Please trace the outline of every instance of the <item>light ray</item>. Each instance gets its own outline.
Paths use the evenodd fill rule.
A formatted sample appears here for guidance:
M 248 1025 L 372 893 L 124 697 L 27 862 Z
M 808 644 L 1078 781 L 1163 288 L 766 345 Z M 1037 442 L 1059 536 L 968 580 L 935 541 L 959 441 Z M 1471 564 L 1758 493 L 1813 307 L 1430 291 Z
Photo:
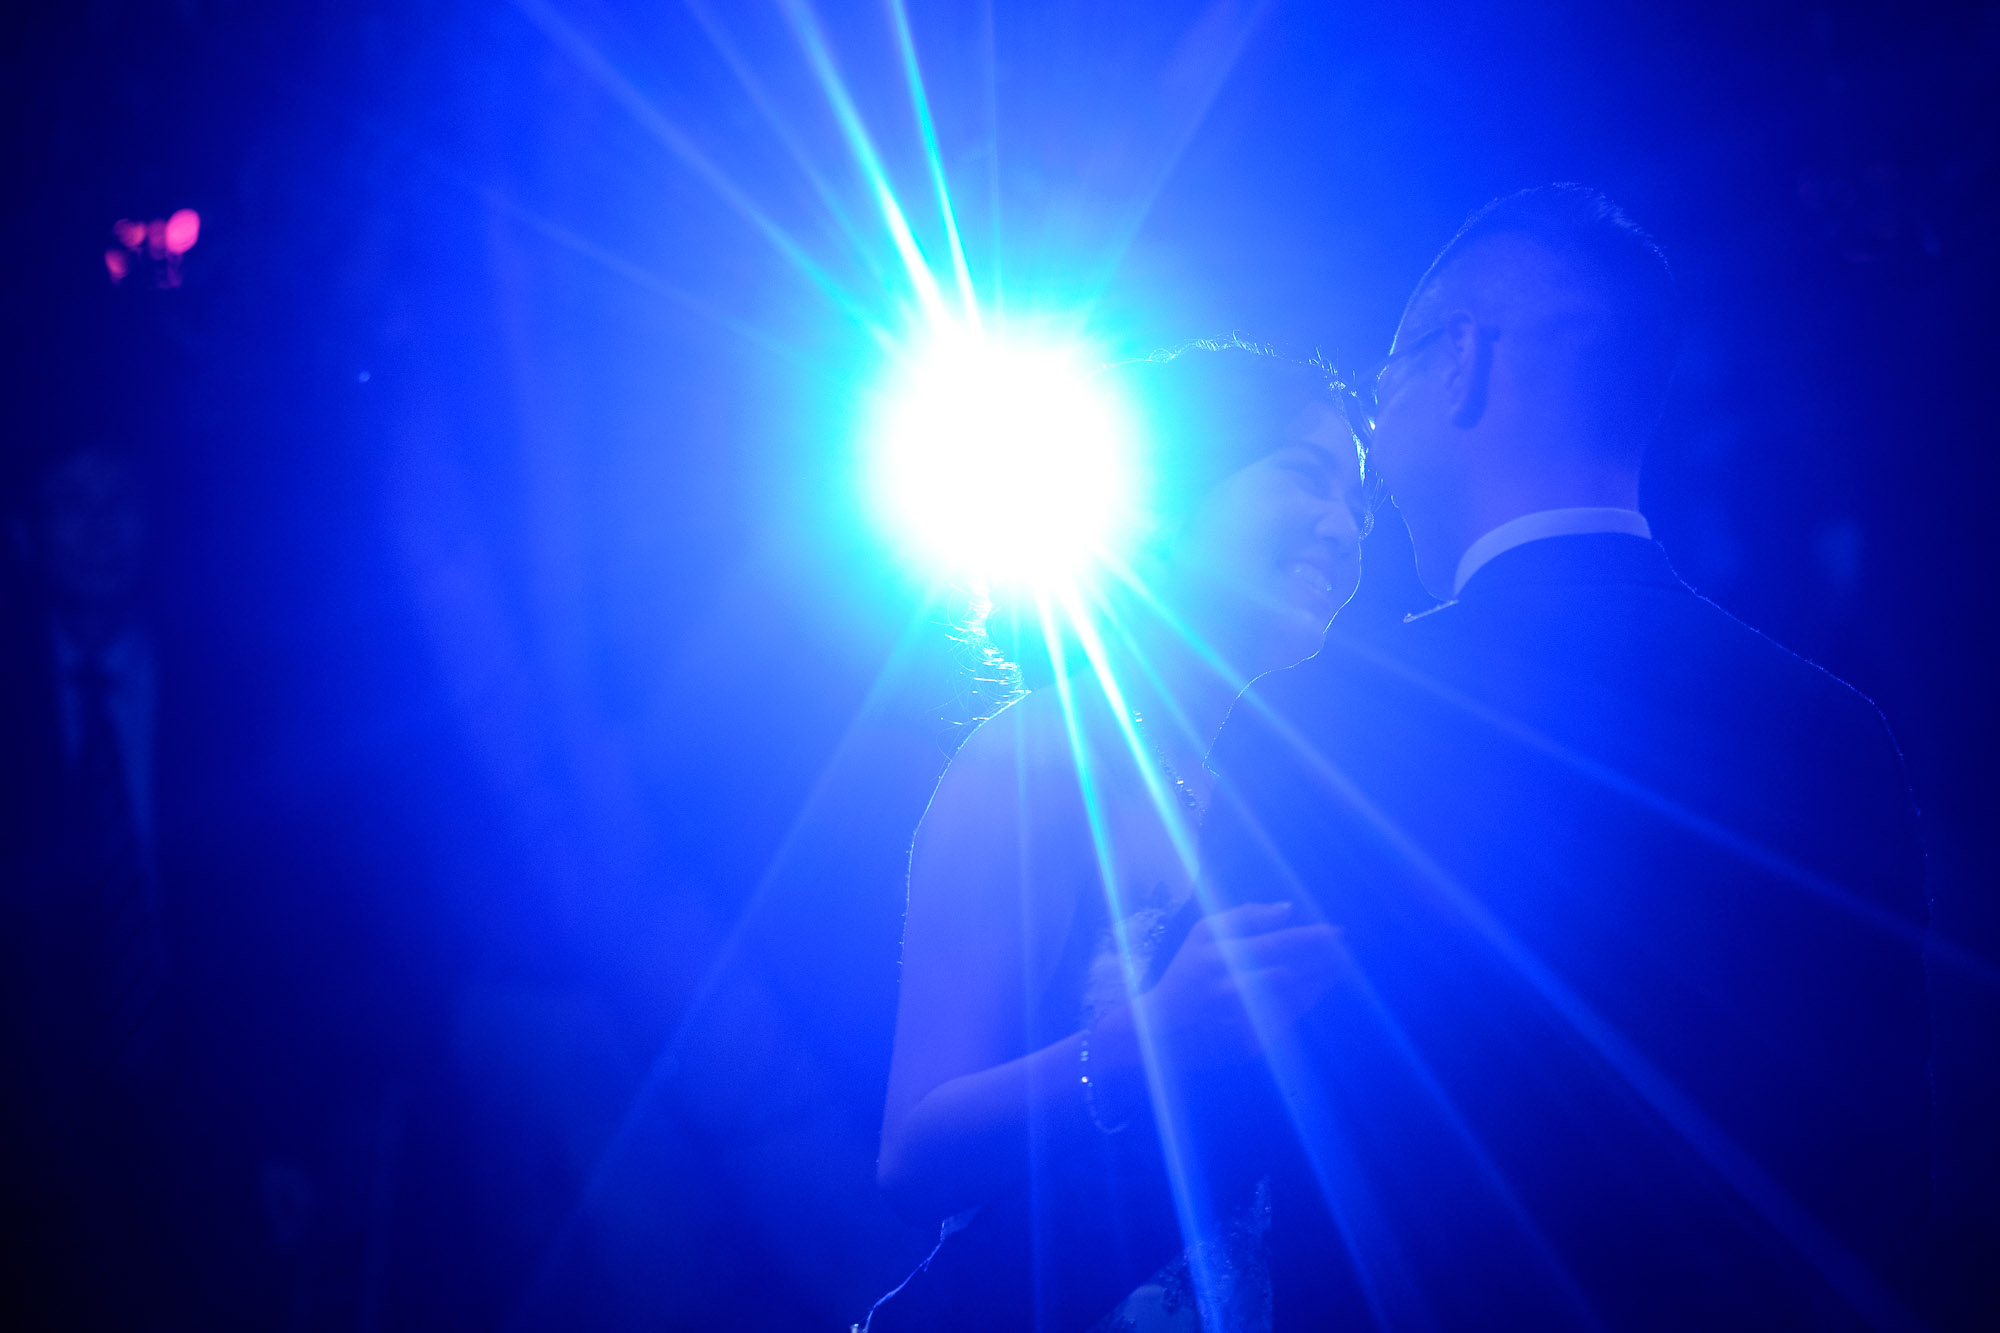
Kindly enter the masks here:
M 1770 874 L 1819 895 L 1852 916 L 1920 950 L 1930 950 L 1989 985 L 2000 984 L 2000 967 L 1947 941 L 1935 940 L 1929 932 L 1761 843 L 1612 768 L 1512 718 L 1503 715 L 1442 682 L 1418 673 L 1387 655 L 1356 642 L 1344 642 L 1341 648 L 1354 656 L 1397 675 L 1456 710 L 1562 764 L 1641 807 Z
M 880 342 L 888 337 L 871 316 L 800 245 L 704 154 L 688 135 L 659 112 L 613 65 L 546 0 L 513 0 L 516 7 L 600 86 L 623 110 L 752 226 L 845 314 L 871 331 Z
M 889 0 L 889 8 L 910 93 L 935 191 L 958 286 L 962 311 L 969 324 L 976 330 L 980 324 L 979 309 L 952 205 L 941 155 L 904 0 Z
M 1422 1315 L 1427 1305 L 1406 1267 L 1358 1159 L 1319 1088 L 1310 1063 L 1293 1049 L 1268 1000 L 1246 975 L 1232 967 L 1275 1076 L 1292 1092 L 1285 1105 L 1372 1312 L 1388 1327 L 1393 1312 Z M 1130 727 L 1124 729 L 1137 769 L 1146 776 L 1159 820 L 1172 836 L 1180 821 L 1167 806 L 1163 785 L 1150 778 L 1154 766 L 1143 749 L 1143 739 Z M 1172 699 L 1124 622 L 1113 616 L 1108 605 L 1101 609 L 1131 651 L 1125 656 L 1151 679 L 1160 698 Z M 1188 870 L 1205 915 L 1224 905 L 1214 900 L 1210 885 L 1200 876 L 1194 851 L 1175 844 Z M 1147 603 L 1169 618 L 1175 630 L 1216 669 L 1226 671 L 1218 656 L 1161 603 L 1149 597 Z M 1090 659 L 1100 685 L 1112 699 L 1123 699 L 1101 648 Z M 1190 1187 L 1191 1169 L 1185 1161 L 1170 1173 L 1176 1191 Z M 1166 1073 L 1149 1054 L 1149 1079 L 1164 1085 Z M 1193 726 L 1177 708 L 1173 714 L 1191 735 Z M 1128 714 L 1122 703 L 1114 706 L 1121 717 Z M 1079 625 L 1079 638 L 1086 638 L 1089 630 Z M 1447 1105 L 1453 1124 L 1462 1124 Z M 1230 673 L 1223 678 L 1241 680 L 1240 674 Z
M 1913 946 L 1930 951 L 1989 985 L 2000 985 L 2000 966 L 1927 932 L 1773 850 L 1511 718 L 1507 718 L 1445 684 L 1412 671 L 1406 664 L 1359 642 L 1342 639 L 1329 644 L 1329 649 L 1345 652 L 1395 674 L 1461 712 L 1555 760 L 1767 872 L 1824 896 L 1851 914 Z M 1109 567 L 1122 583 L 1163 619 L 1206 664 L 1231 679 L 1243 679 L 1203 638 L 1145 586 L 1129 567 L 1112 563 Z M 1278 729 L 1297 752 L 1318 759 L 1316 750 L 1253 691 L 1239 697 L 1239 706 L 1256 711 L 1262 720 Z
M 775 100 L 703 0 L 683 0 L 684 4 L 768 127 L 772 130 L 844 236 L 875 278 L 882 278 L 875 248 L 869 244 L 833 187 L 779 111 Z
M 557 1279 L 590 1214 L 676 1071 L 685 1039 L 695 1018 L 704 1012 L 739 955 L 750 924 L 795 853 L 802 836 L 841 778 L 843 763 L 868 724 L 881 716 L 892 682 L 897 679 L 902 661 L 936 629 L 927 611 L 919 609 L 908 622 L 848 728 L 787 829 L 739 915 L 698 982 L 692 988 L 671 1030 L 660 1044 L 627 1107 L 587 1175 L 568 1216 L 551 1240 L 505 1328 L 516 1332 L 527 1327 Z
M 983 105 L 985 116 L 988 231 L 987 243 L 990 251 L 985 268 L 988 275 L 988 301 L 997 312 L 1005 309 L 1004 227 L 1002 213 L 999 132 L 997 39 L 993 0 L 983 0 L 981 7 L 981 62 Z
M 1182 616 L 1154 592 L 1131 565 L 1112 553 L 1104 561 L 1106 570 L 1121 587 L 1136 595 L 1142 608 L 1151 612 L 1194 654 L 1199 662 L 1221 679 L 1234 685 L 1239 695 L 1251 682 L 1250 675 L 1228 660 Z M 1192 725 L 1183 714 L 1177 713 L 1183 723 L 1192 733 Z
M 1440 891 L 1495 950 L 1740 1194 L 1794 1244 L 1836 1290 L 1884 1327 L 1909 1327 L 1907 1313 L 1884 1287 L 1688 1098 L 1495 919 L 1448 872 L 1429 858 L 1324 757 L 1253 692 L 1242 699 L 1356 809 L 1421 877 Z M 1345 645 L 1429 688 L 1449 702 L 1764 869 L 1816 889 L 1862 918 L 1915 944 L 1922 936 L 1894 915 L 1654 791 L 1432 681 L 1420 681 L 1402 665 L 1356 645 Z M 1372 988 L 1368 992 L 1378 1021 L 1488 1179 L 1524 1226 L 1573 1301 L 1583 1300 L 1502 1176 Z M 1178 628 L 1191 647 L 1220 669 L 1221 659 L 1127 572 L 1125 583 Z M 1336 1137 L 1330 1153 L 1309 1153 L 1331 1206 L 1343 1176 Z M 1294 1061 L 1288 1080 L 1295 1086 L 1314 1081 L 1306 1063 Z M 1332 1132 L 1335 1121 L 1322 1114 L 1321 1131 Z M 1259 1026 L 1269 1040 L 1279 1036 L 1260 1019 Z M 1282 1041 L 1266 1040 L 1270 1050 L 1282 1049 Z M 1283 866 L 1267 837 L 1264 847 Z M 1283 870 L 1299 888 L 1296 872 Z
M 1427 1306 L 1406 1266 L 1354 1150 L 1320 1088 L 1314 1069 L 1273 1019 L 1264 995 L 1246 987 L 1246 997 L 1270 1066 L 1280 1086 L 1295 1090 L 1287 1099 L 1287 1112 L 1372 1313 L 1383 1327 L 1397 1326 L 1394 1312 L 1422 1314 Z M 1253 829 L 1295 896 L 1307 901 L 1303 884 L 1276 852 L 1268 836 L 1253 822 Z M 1215 899 L 1210 883 L 1198 876 L 1193 883 L 1204 915 L 1225 906 Z M 1414 1326 L 1428 1326 L 1429 1318 L 1420 1316 Z
M 1332 1116 L 1322 1110 L 1323 1134 L 1308 1133 L 1302 1106 L 1287 1104 L 1321 1189 L 1326 1194 L 1371 1306 L 1379 1315 L 1389 1307 L 1385 1287 L 1393 1288 L 1399 1310 L 1422 1306 L 1379 1223 L 1369 1221 L 1379 1216 L 1352 1152 L 1342 1152 Z M 1149 1030 L 1142 1033 L 1141 1047 L 1155 1119 L 1162 1129 L 1162 1149 L 1184 1236 L 1189 1240 L 1191 1276 L 1204 1306 L 1213 1309 L 1223 1276 L 1195 1240 L 1205 1233 L 1200 1220 L 1214 1215 L 1188 1140 L 1189 1133 L 1163 1045 Z M 1198 852 L 1135 725 L 1090 611 L 1071 588 L 1061 599 L 1068 626 L 1077 636 L 1151 802 L 1157 820 L 1174 847 L 1206 913 L 1218 908 L 1199 873 Z M 1137 998 L 1144 980 L 1136 970 L 1116 893 L 1116 868 L 1100 847 L 1100 875 L 1130 998 Z M 1060 635 L 1045 607 L 1042 622 L 1066 716 L 1075 713 Z M 1248 985 L 1243 986 L 1254 1024 L 1269 1051 L 1279 1050 L 1278 1027 L 1264 998 Z M 1072 724 L 1070 743 L 1081 767 L 1086 742 Z M 1159 684 L 1143 651 L 1126 655 Z M 1303 1062 L 1295 1061 L 1291 1085 L 1304 1085 Z M 1134 649 L 1129 630 L 1107 617 Z M 1194 637 L 1176 620 L 1176 627 L 1192 641 Z M 1144 1014 L 1143 1006 L 1133 1005 L 1134 1018 Z M 1247 979 L 1231 965 L 1240 983 Z
M 645 269 L 565 227 L 526 208 L 494 188 L 467 181 L 466 185 L 492 210 L 520 224 L 544 238 L 643 289 L 710 320 L 765 349 L 801 365 L 806 364 L 802 352 L 778 342 L 768 334 L 678 288 Z
M 777 0 L 815 74 L 883 216 L 923 313 L 935 328 L 951 323 L 935 279 L 893 191 L 874 144 L 837 68 L 822 29 L 807 0 Z
M 1273 1031 L 1268 1006 L 1252 995 L 1252 1011 L 1274 1079 L 1284 1091 L 1286 1111 L 1316 1185 L 1341 1238 L 1342 1247 L 1377 1325 L 1383 1328 L 1425 1328 L 1434 1326 L 1429 1304 L 1408 1265 L 1397 1236 L 1384 1213 L 1361 1157 L 1324 1090 L 1316 1068 L 1290 1040 Z
M 1921 1326 L 1862 1262 L 1789 1194 L 1733 1139 L 1497 919 L 1453 875 L 1427 853 L 1341 770 L 1265 707 L 1263 715 L 1272 719 L 1311 771 L 1424 883 L 1440 896 L 1629 1086 L 1804 1258 L 1837 1293 L 1878 1327 L 1916 1332 Z
M 1409 1272 L 1327 1092 L 1323 1070 L 1303 1054 L 1289 1032 L 1272 1020 L 1269 1004 L 1251 988 L 1245 988 L 1274 1075 L 1286 1090 L 1286 1108 L 1353 1261 L 1377 1300 L 1394 1299 L 1399 1314 L 1425 1310 L 1429 1303 Z M 1603 1327 L 1561 1258 L 1452 1099 L 1431 1066 L 1357 962 L 1347 957 L 1348 981 L 1375 1026 L 1434 1107 L 1494 1198 L 1499 1200 L 1576 1317 L 1587 1327 Z M 1402 1318 L 1389 1318 L 1377 1309 L 1386 1326 L 1400 1326 Z
M 1198 662 L 1229 687 L 1233 695 L 1240 695 L 1250 682 L 1247 675 L 1223 659 L 1217 651 L 1182 618 L 1144 586 L 1128 566 L 1112 558 L 1105 565 L 1125 587 L 1139 594 L 1142 610 L 1150 612 L 1195 655 Z M 1162 705 L 1178 733 L 1192 744 L 1200 745 L 1204 740 L 1152 662 L 1151 655 L 1144 650 L 1136 632 L 1113 600 L 1105 598 L 1098 610 L 1107 628 L 1117 631 L 1130 659 Z
M 1055 681 L 1097 864 L 1099 877 L 1128 1000 L 1138 997 L 1144 980 L 1138 969 L 1118 894 L 1119 868 L 1092 767 L 1091 750 L 1066 668 L 1064 642 L 1047 595 L 1037 595 L 1037 609 L 1042 631 L 1049 645 Z M 1194 1169 L 1188 1127 L 1168 1086 L 1165 1052 L 1144 1005 L 1133 1003 L 1130 1010 L 1145 1072 L 1149 1102 L 1159 1131 L 1160 1145 L 1182 1235 L 1190 1240 L 1203 1234 L 1205 1220 L 1213 1216 L 1212 1201 Z M 1212 1308 L 1218 1278 L 1201 1247 L 1189 1247 L 1190 1274 L 1202 1305 Z
M 1152 169 L 1133 196 L 1123 221 L 1114 229 L 1101 264 L 1097 287 L 1107 287 L 1202 126 L 1271 7 L 1272 0 L 1255 0 L 1247 13 L 1239 13 L 1239 0 L 1212 0 L 1181 41 L 1183 51 L 1194 45 L 1211 45 L 1210 63 Z M 1217 34 L 1203 34 L 1204 26 L 1222 30 Z M 1203 41 L 1209 35 L 1220 37 L 1216 42 Z
M 385 126 L 364 119 L 361 123 L 390 141 L 425 168 L 471 196 L 492 211 L 518 223 L 555 244 L 650 293 L 703 318 L 786 360 L 804 364 L 804 354 L 764 331 L 670 283 L 635 262 L 530 209 L 498 188 L 473 178 L 419 144 Z
M 1187 875 L 1193 880 L 1198 870 L 1198 849 L 1161 774 L 1132 718 L 1132 710 L 1113 671 L 1092 614 L 1072 588 L 1061 592 L 1061 605 L 1103 693 L 1159 821 Z

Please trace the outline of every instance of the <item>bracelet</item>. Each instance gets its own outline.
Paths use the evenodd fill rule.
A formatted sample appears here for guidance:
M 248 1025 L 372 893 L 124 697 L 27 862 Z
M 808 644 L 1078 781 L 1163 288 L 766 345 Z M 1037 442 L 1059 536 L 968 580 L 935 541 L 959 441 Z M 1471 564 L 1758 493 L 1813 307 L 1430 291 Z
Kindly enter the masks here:
M 1107 1124 L 1101 1115 L 1097 1102 L 1096 1086 L 1092 1077 L 1089 1044 L 1093 1025 L 1082 1030 L 1080 1046 L 1080 1080 L 1083 1102 L 1092 1125 L 1102 1134 L 1109 1136 L 1123 1132 L 1131 1125 L 1130 1114 L 1115 1124 Z

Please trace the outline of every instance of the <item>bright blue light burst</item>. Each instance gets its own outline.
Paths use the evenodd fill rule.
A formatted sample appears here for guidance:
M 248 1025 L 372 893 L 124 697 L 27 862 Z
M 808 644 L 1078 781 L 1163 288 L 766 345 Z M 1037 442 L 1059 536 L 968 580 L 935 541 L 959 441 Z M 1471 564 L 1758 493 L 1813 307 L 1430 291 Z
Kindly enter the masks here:
M 1143 508 L 1130 411 L 1082 348 L 969 329 L 935 335 L 896 366 L 869 422 L 874 490 L 879 515 L 924 570 L 981 585 L 1021 584 L 1045 588 L 1074 582 L 1126 543 Z

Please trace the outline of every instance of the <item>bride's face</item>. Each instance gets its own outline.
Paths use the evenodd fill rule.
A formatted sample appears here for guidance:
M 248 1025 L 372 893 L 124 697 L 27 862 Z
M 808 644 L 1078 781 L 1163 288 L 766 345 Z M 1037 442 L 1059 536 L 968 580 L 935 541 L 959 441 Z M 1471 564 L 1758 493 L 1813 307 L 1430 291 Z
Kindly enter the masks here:
M 1300 416 L 1279 448 L 1221 481 L 1201 500 L 1176 546 L 1175 563 L 1182 584 L 1195 599 L 1188 615 L 1227 661 L 1252 676 L 1293 664 L 1318 651 L 1332 617 L 1354 593 L 1360 576 L 1360 543 L 1365 521 L 1357 453 L 1353 438 L 1335 408 L 1315 405 Z

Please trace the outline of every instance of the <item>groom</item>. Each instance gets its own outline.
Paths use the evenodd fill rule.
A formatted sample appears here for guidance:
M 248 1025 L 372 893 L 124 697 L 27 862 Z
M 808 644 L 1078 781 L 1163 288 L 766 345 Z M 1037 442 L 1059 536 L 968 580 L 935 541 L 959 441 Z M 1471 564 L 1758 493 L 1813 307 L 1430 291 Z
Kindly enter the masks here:
M 1419 282 L 1374 385 L 1372 460 L 1409 528 L 1422 581 L 1444 603 L 1374 644 L 1334 642 L 1316 660 L 1264 680 L 1239 703 L 1213 754 L 1220 785 L 1202 847 L 1206 875 L 1225 897 L 1293 897 L 1341 927 L 1352 969 L 1300 1038 L 1273 1052 L 1298 1151 L 1273 1182 L 1278 1326 L 1433 1328 L 1829 1328 L 1894 1326 L 1903 1315 L 1896 1284 L 1925 1204 L 1927 1133 L 1921 851 L 1897 748 L 1869 700 L 1721 611 L 1680 583 L 1637 506 L 1641 455 L 1661 413 L 1677 345 L 1674 285 L 1658 246 L 1597 191 L 1561 184 L 1504 197 L 1472 217 Z

